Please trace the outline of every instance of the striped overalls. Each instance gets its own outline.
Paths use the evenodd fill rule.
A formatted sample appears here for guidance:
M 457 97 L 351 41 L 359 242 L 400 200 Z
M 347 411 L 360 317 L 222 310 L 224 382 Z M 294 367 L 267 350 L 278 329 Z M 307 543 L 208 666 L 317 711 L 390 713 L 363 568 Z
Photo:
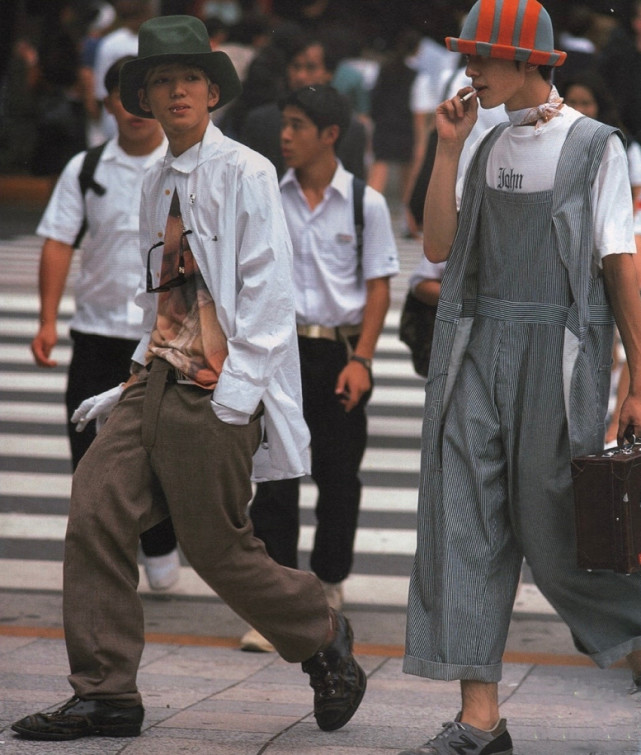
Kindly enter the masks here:
M 527 559 L 538 587 L 570 627 L 579 645 L 602 667 L 641 647 L 641 573 L 629 577 L 606 572 L 589 573 L 576 567 L 573 503 L 570 457 L 601 448 L 610 377 L 612 324 L 601 275 L 593 269 L 590 188 L 610 130 L 581 118 L 569 134 L 562 149 L 554 190 L 531 193 L 509 193 L 489 188 L 485 182 L 485 163 L 498 132 L 493 133 L 478 151 L 468 175 L 457 235 L 443 281 L 435 347 L 426 389 L 418 521 L 418 546 L 410 587 L 405 671 L 427 677 L 495 682 L 501 678 L 501 662 L 523 556 Z M 569 350 L 576 355 L 569 389 L 564 386 L 564 364 Z

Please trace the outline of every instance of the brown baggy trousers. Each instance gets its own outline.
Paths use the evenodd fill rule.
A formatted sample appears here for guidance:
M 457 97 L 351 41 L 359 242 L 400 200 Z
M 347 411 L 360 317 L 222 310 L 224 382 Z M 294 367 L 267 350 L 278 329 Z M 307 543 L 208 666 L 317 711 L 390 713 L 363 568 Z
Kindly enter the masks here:
M 144 644 L 143 612 L 138 592 L 137 546 L 140 533 L 170 515 L 183 552 L 196 572 L 239 615 L 270 640 L 285 660 L 298 663 L 314 655 L 329 633 L 329 612 L 321 584 L 313 574 L 282 567 L 269 558 L 262 542 L 255 537 L 246 510 L 252 494 L 250 479 L 252 457 L 260 440 L 260 421 L 256 418 L 243 427 L 226 424 L 216 417 L 210 405 L 211 393 L 195 386 L 174 383 L 168 362 L 154 358 L 150 371 L 125 391 L 109 419 L 81 461 L 73 479 L 70 513 L 65 545 L 63 603 L 65 635 L 70 665 L 70 683 L 79 697 L 109 699 L 128 705 L 141 703 L 135 680 Z

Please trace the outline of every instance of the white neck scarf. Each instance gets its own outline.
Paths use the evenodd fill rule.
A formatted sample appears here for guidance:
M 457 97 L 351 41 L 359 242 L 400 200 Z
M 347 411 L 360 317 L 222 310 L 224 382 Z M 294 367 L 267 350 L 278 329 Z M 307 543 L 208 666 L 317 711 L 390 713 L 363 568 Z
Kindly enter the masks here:
M 535 124 L 534 132 L 538 136 L 547 122 L 553 118 L 561 115 L 560 109 L 565 101 L 560 97 L 557 88 L 552 86 L 548 99 L 546 102 L 536 107 L 510 111 L 505 110 L 512 126 L 521 126 Z

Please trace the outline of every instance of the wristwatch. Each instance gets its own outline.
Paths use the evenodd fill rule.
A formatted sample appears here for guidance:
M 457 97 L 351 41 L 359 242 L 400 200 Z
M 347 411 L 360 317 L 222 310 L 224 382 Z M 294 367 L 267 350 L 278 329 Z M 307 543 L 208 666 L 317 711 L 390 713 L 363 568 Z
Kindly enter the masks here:
M 354 361 L 357 362 L 363 366 L 371 373 L 372 367 L 372 359 L 367 358 L 354 354 L 350 357 L 350 361 Z

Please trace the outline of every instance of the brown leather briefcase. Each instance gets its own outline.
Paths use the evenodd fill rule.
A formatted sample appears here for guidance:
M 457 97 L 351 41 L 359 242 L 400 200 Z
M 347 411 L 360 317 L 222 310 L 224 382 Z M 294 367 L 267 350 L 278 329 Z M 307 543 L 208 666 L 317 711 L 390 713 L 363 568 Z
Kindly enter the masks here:
M 602 569 L 627 574 L 641 570 L 641 446 L 635 445 L 630 448 L 620 449 L 609 449 L 598 454 L 579 457 L 572 460 L 572 474 L 574 490 L 577 543 L 577 562 L 579 567 L 591 570 Z

